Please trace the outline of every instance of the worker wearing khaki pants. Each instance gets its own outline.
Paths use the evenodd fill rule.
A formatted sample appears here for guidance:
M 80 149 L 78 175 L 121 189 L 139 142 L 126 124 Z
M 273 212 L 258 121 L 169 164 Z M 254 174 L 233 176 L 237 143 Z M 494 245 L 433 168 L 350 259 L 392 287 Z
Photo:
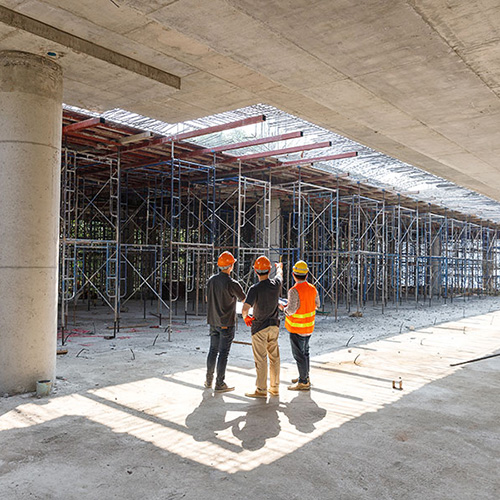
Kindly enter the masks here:
M 275 396 L 279 395 L 279 389 L 280 361 L 278 341 L 279 329 L 279 316 L 278 301 L 281 293 L 282 283 L 282 263 L 276 263 L 276 275 L 274 279 L 270 279 L 271 263 L 267 257 L 261 256 L 255 261 L 254 269 L 260 281 L 251 287 L 247 295 L 242 310 L 242 315 L 247 326 L 251 326 L 252 340 L 252 346 L 257 375 L 255 392 L 246 393 L 246 397 L 266 398 L 268 392 Z M 268 359 L 269 363 L 270 387 L 267 391 L 267 382 Z M 251 307 L 253 307 L 253 317 L 248 314 Z

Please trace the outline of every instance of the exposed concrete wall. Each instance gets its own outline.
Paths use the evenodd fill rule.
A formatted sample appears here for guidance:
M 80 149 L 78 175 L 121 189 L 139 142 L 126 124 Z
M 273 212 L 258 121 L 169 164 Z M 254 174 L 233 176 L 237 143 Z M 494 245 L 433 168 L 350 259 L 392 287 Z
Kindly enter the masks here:
M 3 51 L 0 55 L 0 174 L 0 394 L 35 390 L 37 379 L 54 379 L 55 373 L 57 314 L 58 235 L 59 222 L 60 153 L 62 118 L 62 69 L 50 59 L 23 52 Z

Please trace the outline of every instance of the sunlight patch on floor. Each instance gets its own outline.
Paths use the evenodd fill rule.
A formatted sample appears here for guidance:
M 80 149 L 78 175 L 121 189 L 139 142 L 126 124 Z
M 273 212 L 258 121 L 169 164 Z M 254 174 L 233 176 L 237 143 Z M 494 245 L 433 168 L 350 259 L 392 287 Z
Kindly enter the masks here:
M 450 363 L 490 354 L 500 348 L 500 320 L 491 313 L 399 335 L 360 346 L 354 346 L 313 358 L 311 372 L 312 392 L 293 392 L 286 389 L 287 380 L 282 381 L 280 398 L 271 397 L 266 400 L 252 400 L 244 396 L 244 391 L 252 389 L 254 371 L 238 367 L 228 373 L 237 390 L 233 392 L 217 395 L 201 386 L 206 375 L 202 369 L 188 370 L 163 378 L 152 378 L 93 390 L 83 393 L 23 404 L 0 417 L 0 431 L 27 428 L 65 416 L 82 416 L 117 433 L 127 434 L 183 458 L 229 473 L 251 470 L 261 465 L 274 462 L 324 434 L 367 412 L 374 412 L 433 381 L 454 373 L 460 367 L 449 367 Z M 283 365 L 282 377 L 293 377 L 297 369 L 292 365 Z M 394 390 L 392 383 L 401 381 L 403 390 Z

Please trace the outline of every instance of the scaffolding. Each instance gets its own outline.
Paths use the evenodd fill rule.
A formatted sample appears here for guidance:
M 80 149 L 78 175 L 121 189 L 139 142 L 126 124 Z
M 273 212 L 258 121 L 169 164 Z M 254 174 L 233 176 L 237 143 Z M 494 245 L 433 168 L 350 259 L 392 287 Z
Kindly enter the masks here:
M 205 282 L 216 269 L 216 257 L 224 250 L 231 250 L 237 258 L 235 273 L 246 289 L 254 282 L 253 261 L 263 254 L 284 264 L 285 290 L 292 286 L 291 269 L 296 260 L 304 259 L 310 267 L 310 281 L 318 288 L 323 310 L 338 316 L 342 310 L 359 312 L 369 304 L 398 309 L 402 303 L 413 301 L 416 305 L 498 293 L 500 282 L 500 245 L 497 225 L 410 198 L 401 194 L 352 181 L 345 175 L 320 173 L 311 167 L 281 165 L 276 161 L 257 166 L 212 153 L 201 159 L 194 159 L 192 150 L 188 155 L 175 140 L 161 142 L 167 149 L 160 155 L 118 147 L 114 154 L 89 153 L 65 143 L 62 157 L 60 247 L 60 322 L 63 344 L 72 306 L 86 301 L 88 310 L 97 300 L 109 308 L 113 316 L 113 338 L 120 329 L 121 311 L 129 301 L 142 301 L 144 318 L 153 314 L 159 326 L 166 326 L 171 339 L 173 318 L 205 314 Z

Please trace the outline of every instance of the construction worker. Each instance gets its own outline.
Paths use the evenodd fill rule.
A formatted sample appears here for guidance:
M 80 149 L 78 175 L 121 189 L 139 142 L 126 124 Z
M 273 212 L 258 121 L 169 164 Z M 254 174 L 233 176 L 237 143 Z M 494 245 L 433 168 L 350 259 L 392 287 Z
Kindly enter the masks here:
M 267 398 L 267 374 L 269 357 L 269 364 L 270 384 L 269 393 L 274 396 L 279 396 L 280 359 L 278 342 L 279 328 L 279 316 L 278 301 L 281 293 L 282 283 L 282 263 L 276 263 L 276 275 L 274 279 L 268 279 L 271 271 L 271 261 L 265 256 L 259 256 L 254 263 L 254 270 L 258 277 L 259 282 L 250 288 L 242 308 L 242 315 L 247 326 L 251 326 L 252 346 L 257 375 L 256 382 L 256 390 L 252 393 L 246 393 L 246 397 L 261 398 Z M 249 316 L 249 310 L 253 306 L 253 316 Z
M 315 325 L 315 312 L 320 306 L 320 300 L 316 287 L 306 281 L 309 270 L 306 262 L 299 260 L 293 267 L 293 277 L 296 284 L 288 291 L 288 301 L 286 306 L 280 306 L 280 309 L 284 310 L 286 316 L 285 321 L 285 326 L 290 335 L 291 348 L 293 356 L 296 361 L 299 373 L 298 379 L 292 379 L 293 385 L 288 387 L 289 390 L 297 391 L 310 390 L 309 367 L 309 341 Z
M 225 251 L 218 258 L 219 273 L 212 276 L 207 283 L 207 322 L 210 327 L 210 347 L 207 359 L 207 371 L 205 385 L 206 389 L 212 387 L 214 372 L 217 364 L 217 373 L 214 392 L 226 392 L 234 390 L 234 387 L 230 387 L 224 382 L 228 356 L 234 338 L 236 321 L 236 304 L 238 299 L 241 301 L 245 299 L 245 294 L 240 284 L 230 276 L 236 260 L 230 252 Z

